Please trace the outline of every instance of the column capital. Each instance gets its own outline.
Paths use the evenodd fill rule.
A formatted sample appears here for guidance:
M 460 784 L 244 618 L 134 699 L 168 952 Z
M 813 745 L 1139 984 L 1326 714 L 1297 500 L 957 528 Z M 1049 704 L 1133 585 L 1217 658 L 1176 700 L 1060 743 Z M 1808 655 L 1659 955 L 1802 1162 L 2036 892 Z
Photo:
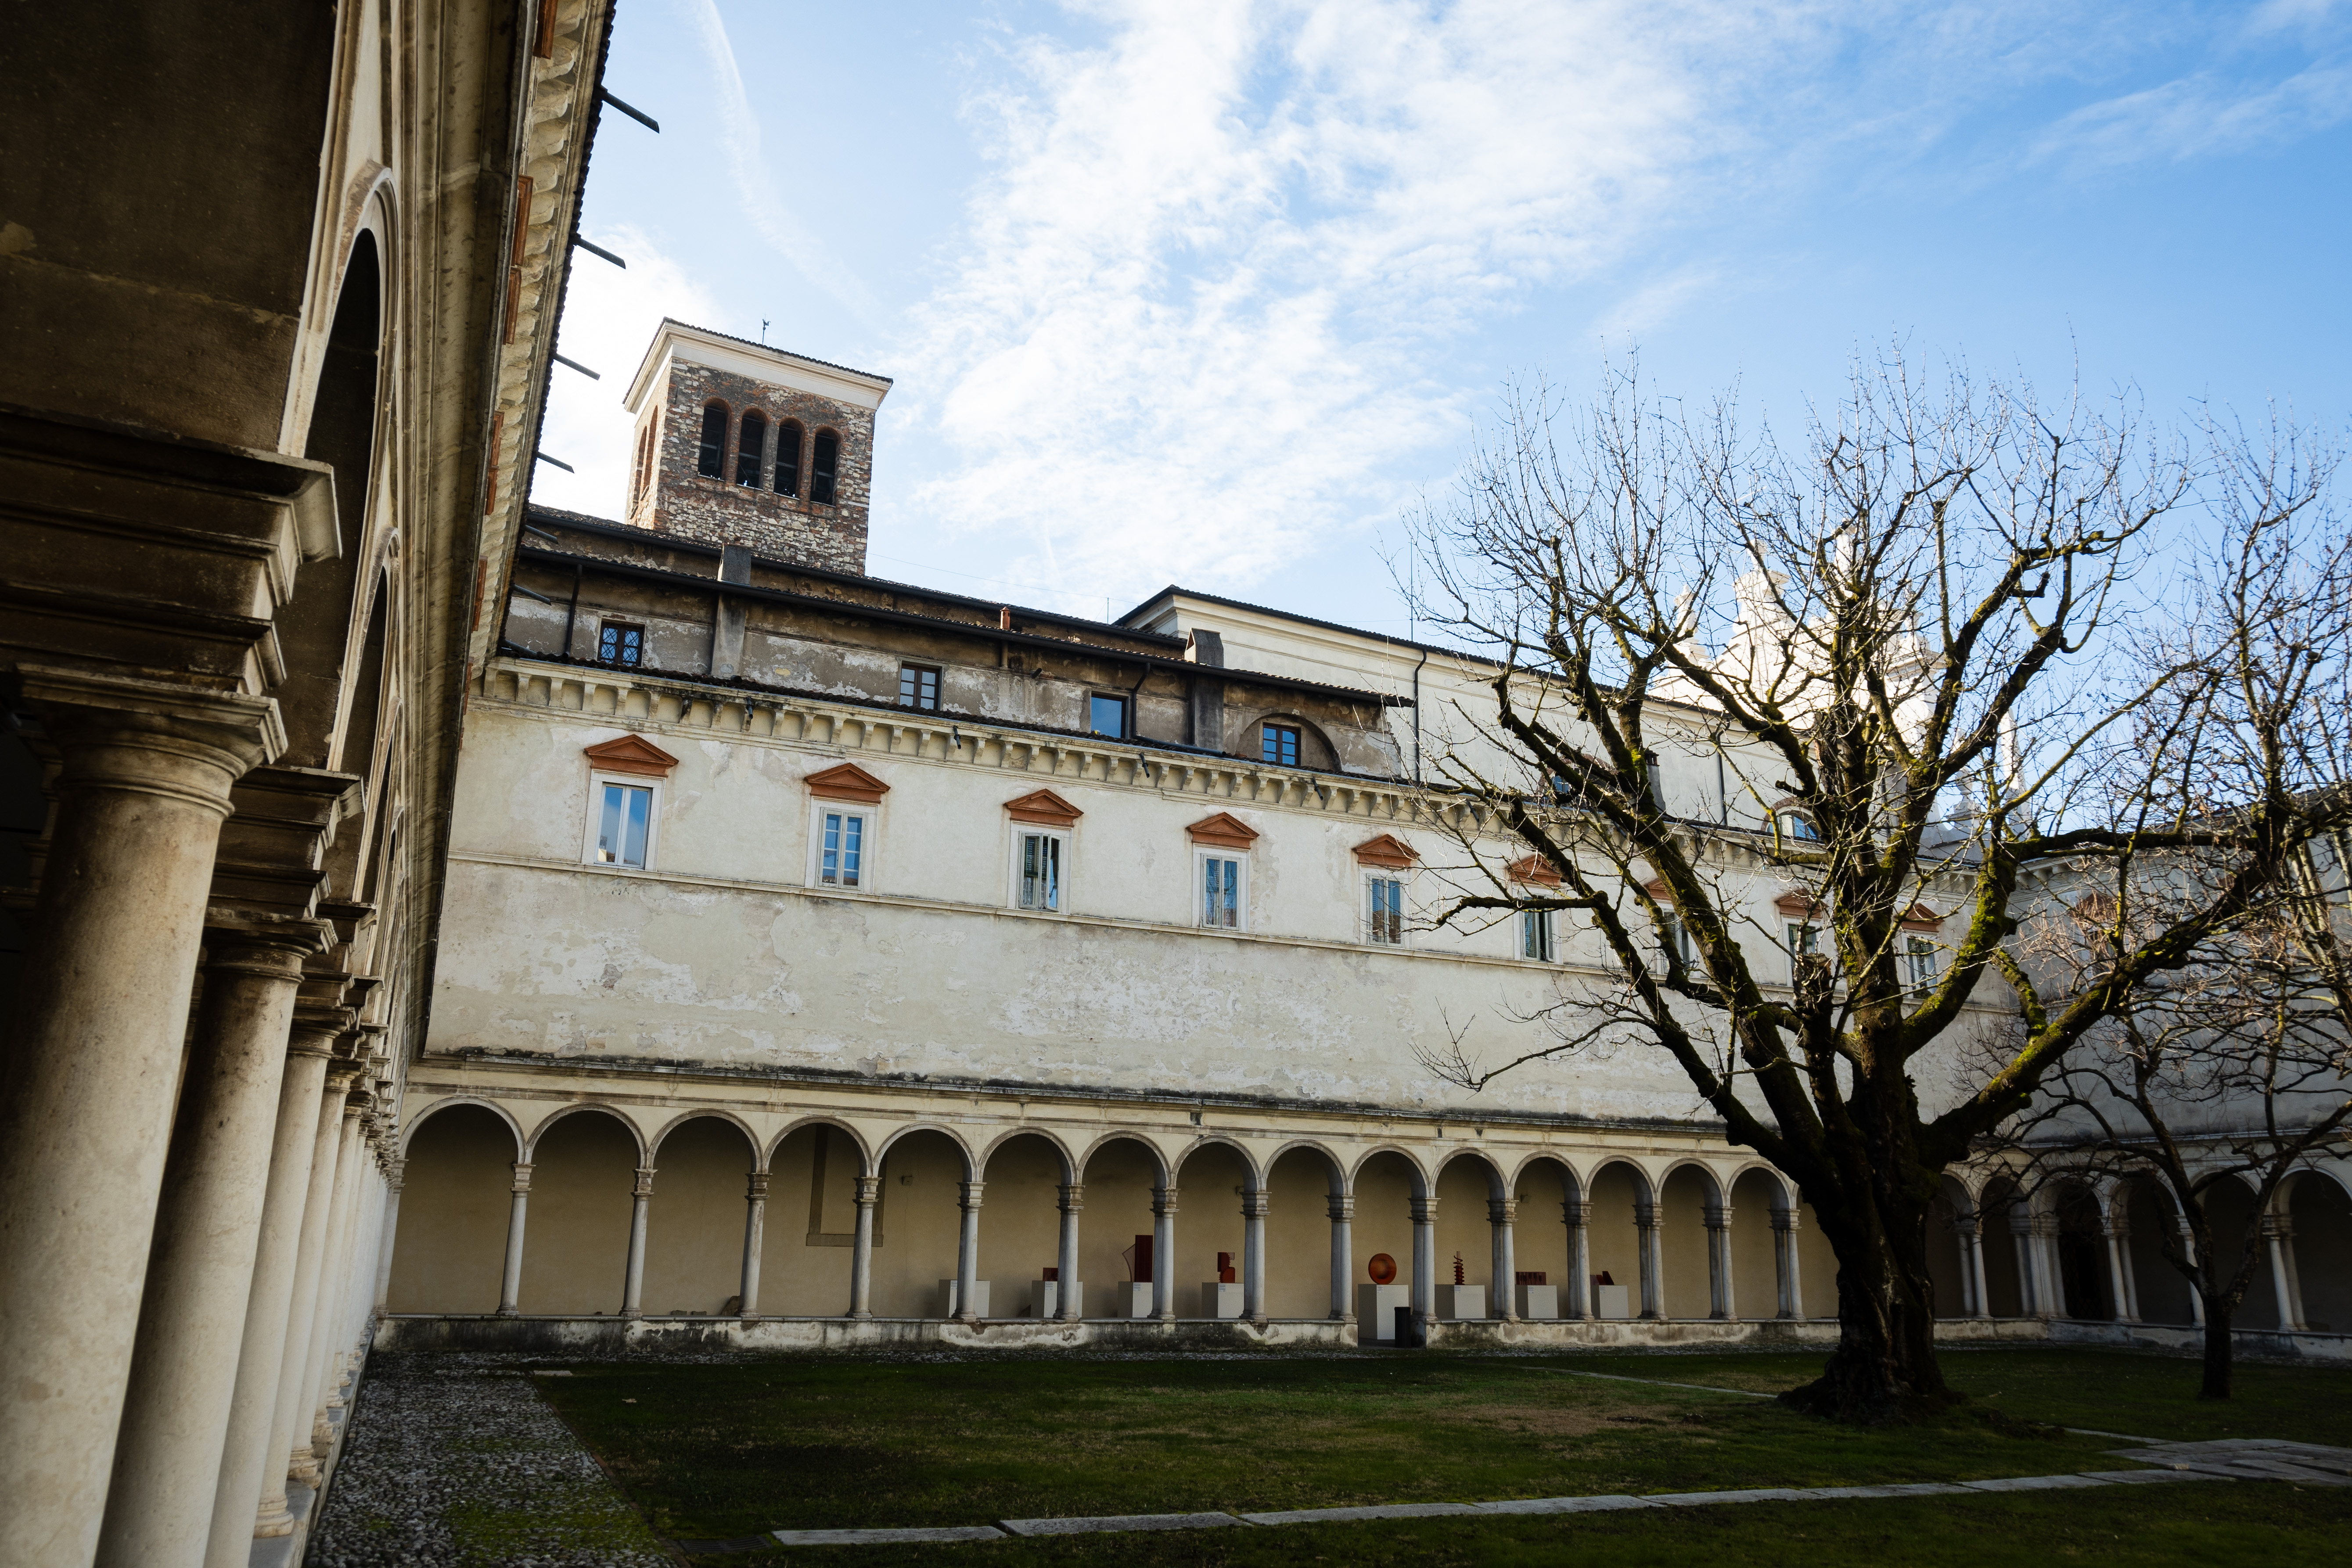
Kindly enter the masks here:
M 1504 1226 L 1514 1225 L 1516 1216 L 1517 1202 L 1512 1199 L 1490 1199 L 1488 1205 L 1490 1224 Z
M 89 786 L 148 793 L 197 805 L 226 818 L 231 810 L 230 787 L 242 774 L 281 755 L 288 742 L 276 700 L 67 666 L 18 663 L 9 682 L 15 698 L 40 713 L 44 738 L 61 760 L 56 784 L 61 794 Z
M 647 1198 L 652 1195 L 654 1179 L 657 1168 L 650 1166 L 639 1166 L 635 1168 L 635 1181 L 632 1196 L 638 1198 Z
M 2263 1237 L 2274 1240 L 2291 1240 L 2294 1235 L 2290 1215 L 2273 1213 L 2261 1215 L 2258 1224 L 2258 1234 Z
M 1703 1215 L 1705 1227 L 1711 1230 L 1730 1229 L 1735 1211 L 1734 1205 L 1724 1204 L 1708 1204 L 1704 1206 Z
M 747 1184 L 747 1202 L 763 1202 L 768 1196 L 771 1175 L 767 1171 L 749 1173 Z
M 513 1177 L 510 1191 L 518 1194 L 529 1194 L 533 1168 L 532 1163 L 517 1162 L 512 1166 Z
M 959 1183 L 959 1196 L 960 1207 L 966 1210 L 982 1208 L 985 1183 L 978 1181 L 967 1181 Z
M 1660 1206 L 1655 1200 L 1637 1197 L 1633 1205 L 1635 1225 L 1640 1228 L 1655 1229 L 1662 1224 Z
M 404 1175 L 405 1158 L 385 1157 L 379 1162 L 389 1192 L 395 1194 L 402 1191 Z
M 881 1185 L 881 1179 L 874 1174 L 856 1177 L 856 1202 L 859 1207 L 871 1208 L 877 1203 Z
M 1800 1229 L 1800 1213 L 1795 1207 L 1775 1208 L 1770 1211 L 1772 1228 L 1778 1232 L 1794 1232 Z
M 1057 1206 L 1062 1213 L 1076 1213 L 1083 1209 L 1084 1184 L 1069 1183 L 1057 1185 Z
M 1172 1215 L 1178 1212 L 1179 1188 L 1172 1185 L 1153 1187 L 1152 1212 L 1157 1215 Z
M 1351 1194 L 1330 1195 L 1328 1199 L 1328 1210 L 1329 1218 L 1335 1221 L 1353 1221 L 1355 1207 L 1355 1197 Z
M 1269 1194 L 1265 1188 L 1245 1188 L 1243 1194 L 1240 1213 L 1245 1217 L 1265 1217 L 1269 1211 Z
M 1434 1224 L 1437 1213 L 1438 1201 L 1434 1195 L 1419 1195 L 1410 1198 L 1410 1215 L 1414 1224 Z
M 334 942 L 334 929 L 325 921 L 265 914 L 257 915 L 208 906 L 204 934 L 205 967 L 206 973 L 238 973 L 299 984 L 304 977 L 304 960 L 325 952 Z
M 1562 1208 L 1564 1224 L 1571 1229 L 1584 1229 L 1590 1222 L 1591 1204 L 1586 1200 L 1570 1199 L 1563 1202 Z

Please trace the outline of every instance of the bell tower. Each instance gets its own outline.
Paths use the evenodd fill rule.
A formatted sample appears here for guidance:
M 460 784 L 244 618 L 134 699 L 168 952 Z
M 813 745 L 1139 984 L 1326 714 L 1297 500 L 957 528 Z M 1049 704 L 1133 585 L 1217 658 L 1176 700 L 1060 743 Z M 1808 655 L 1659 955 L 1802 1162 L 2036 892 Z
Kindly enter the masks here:
M 872 452 L 877 410 L 892 384 L 889 379 L 665 319 L 630 386 L 625 403 L 635 420 L 625 520 L 638 526 L 719 545 L 741 544 L 766 557 L 847 574 L 865 574 Z

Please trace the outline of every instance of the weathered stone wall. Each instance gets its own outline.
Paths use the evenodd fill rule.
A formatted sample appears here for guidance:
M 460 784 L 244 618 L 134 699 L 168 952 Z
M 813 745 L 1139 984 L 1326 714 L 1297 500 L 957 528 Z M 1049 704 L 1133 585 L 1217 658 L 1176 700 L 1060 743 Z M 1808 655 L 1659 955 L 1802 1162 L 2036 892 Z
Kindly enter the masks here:
M 655 475 L 648 498 L 631 507 L 630 519 L 654 529 L 716 544 L 746 543 L 762 555 L 859 575 L 865 573 L 874 428 L 873 411 L 708 366 L 674 360 L 659 403 Z M 746 410 L 758 410 L 769 422 L 758 489 L 734 482 L 741 419 Z M 814 437 L 827 429 L 840 437 L 834 504 L 818 504 L 807 499 Z M 721 478 L 702 476 L 698 466 L 704 408 L 714 399 L 727 405 L 729 425 Z M 789 497 L 774 493 L 776 430 L 789 421 L 801 426 L 800 494 Z

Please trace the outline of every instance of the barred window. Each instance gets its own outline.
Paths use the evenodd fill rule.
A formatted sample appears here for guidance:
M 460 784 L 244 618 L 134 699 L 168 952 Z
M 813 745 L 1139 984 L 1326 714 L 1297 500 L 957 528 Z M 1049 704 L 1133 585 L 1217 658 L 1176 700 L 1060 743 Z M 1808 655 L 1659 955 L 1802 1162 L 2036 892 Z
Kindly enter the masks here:
M 644 641 L 644 629 L 641 626 L 615 621 L 605 621 L 600 630 L 597 658 L 599 662 L 624 668 L 636 668 L 640 665 Z
M 758 489 L 761 484 L 761 471 L 766 442 L 766 419 L 759 411 L 747 411 L 740 420 L 735 479 L 739 486 Z
M 815 504 L 831 505 L 835 501 L 835 474 L 837 464 L 838 437 L 831 431 L 820 431 L 814 439 L 809 480 L 809 500 Z
M 776 494 L 796 498 L 800 492 L 801 460 L 803 430 L 796 423 L 786 421 L 778 426 L 773 487 Z
M 724 457 L 728 423 L 728 411 L 725 405 L 714 402 L 705 407 L 698 457 L 698 472 L 706 477 L 723 478 Z

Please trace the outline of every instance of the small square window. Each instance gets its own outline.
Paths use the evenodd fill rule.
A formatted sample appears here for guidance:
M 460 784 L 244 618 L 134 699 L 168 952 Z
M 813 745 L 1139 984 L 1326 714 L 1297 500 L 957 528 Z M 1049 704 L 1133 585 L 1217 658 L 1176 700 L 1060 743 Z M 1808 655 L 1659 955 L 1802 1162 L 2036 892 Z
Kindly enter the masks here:
M 865 861 L 866 818 L 863 813 L 825 809 L 820 815 L 818 885 L 855 889 L 861 887 Z
M 940 671 L 935 668 L 904 664 L 900 671 L 898 706 L 935 711 L 939 706 Z
M 1064 908 L 1063 873 L 1066 839 L 1060 834 L 1028 832 L 1017 836 L 1015 873 L 1017 907 L 1024 910 L 1057 912 Z
M 593 863 L 643 868 L 647 863 L 654 792 L 650 787 L 600 781 L 597 786 L 598 804 Z
M 1521 953 L 1522 958 L 1549 963 L 1555 960 L 1553 911 L 1528 910 L 1520 911 Z
M 1300 730 L 1296 726 L 1268 722 L 1263 725 L 1261 732 L 1261 761 L 1266 763 L 1286 766 L 1298 766 L 1300 762 Z
M 1404 940 L 1402 881 L 1400 878 L 1377 876 L 1367 879 L 1369 909 L 1367 940 L 1376 944 L 1402 945 Z
M 1125 739 L 1129 734 L 1129 702 L 1125 697 L 1094 694 L 1089 699 L 1089 727 L 1092 733 L 1117 739 Z
M 599 662 L 624 668 L 636 668 L 640 666 L 645 633 L 642 626 L 614 621 L 603 622 L 599 638 L 597 658 Z
M 1246 893 L 1245 861 L 1234 856 L 1204 855 L 1198 857 L 1202 869 L 1201 887 L 1200 923 L 1206 927 L 1232 930 L 1246 929 Z

